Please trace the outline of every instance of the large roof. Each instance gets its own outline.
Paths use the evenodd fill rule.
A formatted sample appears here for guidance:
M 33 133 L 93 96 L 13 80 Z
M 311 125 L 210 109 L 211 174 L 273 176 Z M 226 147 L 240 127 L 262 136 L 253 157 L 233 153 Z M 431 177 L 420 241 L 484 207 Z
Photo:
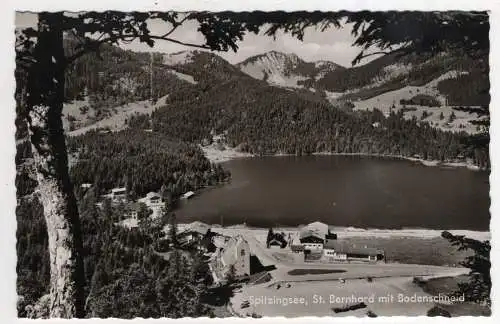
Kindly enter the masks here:
M 335 251 L 340 253 L 351 254 L 357 254 L 375 256 L 381 253 L 378 249 L 374 248 L 364 247 L 358 247 L 350 245 L 346 242 L 335 240 L 327 240 L 324 245 L 324 249 L 331 249 Z
M 300 239 L 307 237 L 312 236 L 322 239 L 324 239 L 324 234 L 317 230 L 311 229 L 307 227 L 300 231 Z
M 150 199 L 153 198 L 158 197 L 156 198 L 161 198 L 161 195 L 159 193 L 155 192 L 150 192 L 148 193 L 147 193 L 146 197 Z
M 324 238 L 324 236 L 328 233 L 329 225 L 326 224 L 321 222 L 316 221 L 305 226 L 301 229 L 301 232 L 310 231 L 316 232 L 320 237 Z
M 199 233 L 203 235 L 207 235 L 206 234 L 210 228 L 210 226 L 204 223 L 199 221 L 196 221 L 189 224 L 187 224 L 182 232 L 195 232 Z

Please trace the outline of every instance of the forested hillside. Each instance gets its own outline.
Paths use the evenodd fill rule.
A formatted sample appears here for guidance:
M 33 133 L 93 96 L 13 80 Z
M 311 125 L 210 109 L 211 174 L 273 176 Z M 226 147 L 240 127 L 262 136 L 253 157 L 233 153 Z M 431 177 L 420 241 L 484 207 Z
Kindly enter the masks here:
M 212 54 L 204 53 L 200 55 L 195 55 L 191 61 L 176 68 L 194 77 L 199 84 L 188 86 L 167 99 L 167 104 L 153 113 L 152 118 L 153 129 L 174 138 L 200 143 L 211 139 L 211 132 L 220 133 L 226 132 L 228 144 L 243 151 L 259 154 L 274 154 L 278 153 L 299 154 L 309 154 L 315 152 L 366 153 L 411 156 L 418 155 L 425 159 L 448 160 L 471 158 L 482 165 L 488 164 L 481 153 L 475 153 L 464 144 L 468 134 L 445 132 L 433 128 L 422 119 L 406 119 L 402 111 L 386 117 L 381 112 L 345 112 L 330 104 L 321 94 L 304 90 L 294 91 L 278 87 L 273 87 L 264 82 L 234 71 L 229 63 Z
M 112 46 L 102 46 L 99 53 L 93 53 L 80 57 L 66 70 L 65 83 L 65 99 L 64 120 L 67 131 L 90 125 L 98 121 L 121 113 L 118 107 L 144 100 L 152 100 L 153 102 L 170 93 L 174 93 L 187 82 L 181 78 L 170 68 L 163 64 L 163 54 L 157 53 L 139 53 L 128 51 Z M 74 43 L 71 39 L 66 39 L 66 51 L 71 53 Z
M 389 91 L 395 90 L 407 86 L 421 86 L 433 80 L 450 71 L 458 72 L 454 77 L 439 82 L 438 89 L 447 99 L 448 105 L 454 106 L 468 105 L 472 106 L 489 105 L 489 98 L 488 57 L 485 53 L 480 60 L 473 60 L 464 55 L 442 53 L 435 56 L 421 56 L 411 55 L 403 57 L 398 57 L 394 55 L 388 55 L 374 60 L 364 65 L 343 70 L 335 70 L 328 73 L 316 83 L 319 88 L 335 92 L 346 92 L 342 99 L 353 101 L 367 99 Z
M 213 313 L 202 299 L 208 293 L 207 286 L 212 282 L 206 264 L 202 262 L 202 256 L 195 252 L 181 254 L 175 249 L 168 260 L 155 251 L 161 232 L 161 223 L 144 225 L 137 228 L 127 229 L 113 224 L 123 218 L 123 210 L 105 203 L 102 209 L 96 208 L 97 193 L 92 189 L 78 197 L 83 241 L 83 260 L 85 268 L 85 292 L 87 317 L 154 318 L 165 317 L 208 316 Z M 43 305 L 43 296 L 47 296 L 50 273 L 46 224 L 43 215 L 43 209 L 37 199 L 23 198 L 16 211 L 17 221 L 17 268 L 18 316 L 23 317 L 39 316 L 45 310 L 33 307 L 34 304 Z
M 68 150 L 69 154 L 76 156 L 76 162 L 71 169 L 71 178 L 76 186 L 86 183 L 94 184 L 94 190 L 101 194 L 112 188 L 125 185 L 129 191 L 139 198 L 151 191 L 158 191 L 163 185 L 176 198 L 184 192 L 219 183 L 227 179 L 230 175 L 218 165 L 212 165 L 204 156 L 198 146 L 170 139 L 160 133 L 151 133 L 133 129 L 120 132 L 103 134 L 94 131 L 78 137 L 72 137 L 68 139 Z
M 451 71 L 457 71 L 456 76 L 449 79 L 441 80 L 437 86 L 440 93 L 446 97 L 448 106 L 474 106 L 489 105 L 488 53 L 481 54 L 479 60 L 473 60 L 462 53 L 443 53 L 434 56 L 428 55 L 418 55 L 398 56 L 394 54 L 383 56 L 363 65 L 347 68 L 339 66 L 332 62 L 319 61 L 315 62 L 306 62 L 295 55 L 276 52 L 269 52 L 264 54 L 251 57 L 236 65 L 243 71 L 254 78 L 266 81 L 270 84 L 285 87 L 301 88 L 338 93 L 342 101 L 350 101 L 365 100 L 390 91 L 400 89 L 406 86 L 421 86 Z

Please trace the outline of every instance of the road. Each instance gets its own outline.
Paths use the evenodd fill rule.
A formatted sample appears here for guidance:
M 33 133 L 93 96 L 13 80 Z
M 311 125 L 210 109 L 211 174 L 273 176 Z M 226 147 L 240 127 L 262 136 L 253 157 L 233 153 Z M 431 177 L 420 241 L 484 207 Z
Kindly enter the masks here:
M 252 231 L 236 229 L 224 230 L 224 235 L 242 235 L 249 245 L 252 254 L 258 257 L 264 266 L 274 265 L 277 269 L 270 271 L 273 280 L 262 284 L 244 285 L 231 299 L 231 304 L 235 313 L 248 316 L 254 313 L 266 316 L 365 316 L 369 310 L 380 316 L 425 316 L 428 310 L 433 307 L 433 302 L 405 302 L 393 301 L 387 302 L 384 298 L 404 296 L 429 296 L 420 286 L 412 282 L 414 277 L 418 276 L 423 278 L 455 276 L 468 273 L 468 269 L 464 268 L 411 264 L 387 263 L 316 263 L 304 262 L 303 257 L 288 250 L 276 250 L 266 248 L 262 240 L 255 236 Z M 367 308 L 336 314 L 331 310 L 335 307 L 344 307 L 352 302 L 336 301 L 329 300 L 332 295 L 344 298 L 374 296 L 374 302 L 369 302 Z M 252 300 L 266 298 L 286 299 L 291 296 L 305 299 L 305 304 L 281 304 L 267 303 L 255 304 Z M 292 275 L 288 273 L 294 269 L 318 269 L 344 271 L 337 273 Z M 322 297 L 326 302 L 314 302 L 317 296 Z M 245 308 L 243 302 L 251 303 Z M 372 276 L 372 281 L 365 280 Z M 346 279 L 341 282 L 339 278 Z
M 368 264 L 370 263 L 347 263 L 343 264 L 335 263 L 330 264 L 326 263 L 307 263 L 297 258 L 293 260 L 284 258 L 277 259 L 273 254 L 277 251 L 268 249 L 253 236 L 243 231 L 242 234 L 249 244 L 252 254 L 256 255 L 264 266 L 275 265 L 276 269 L 271 272 L 273 278 L 273 282 L 288 281 L 292 282 L 326 280 L 353 279 L 365 278 L 369 276 L 374 278 L 428 276 L 436 277 L 445 276 L 455 276 L 468 273 L 468 268 L 462 268 L 438 266 L 414 264 L 384 263 Z M 346 272 L 339 273 L 298 275 L 291 275 L 287 272 L 294 269 L 321 269 L 342 270 Z

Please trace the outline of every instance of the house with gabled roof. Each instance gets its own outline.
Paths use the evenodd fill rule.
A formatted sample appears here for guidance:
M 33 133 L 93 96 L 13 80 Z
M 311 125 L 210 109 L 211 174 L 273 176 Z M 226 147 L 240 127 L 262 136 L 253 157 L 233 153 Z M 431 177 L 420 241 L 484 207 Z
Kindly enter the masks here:
M 217 282 L 224 282 L 231 268 L 234 267 L 234 273 L 237 278 L 243 278 L 251 274 L 250 265 L 250 247 L 248 243 L 240 234 L 236 236 L 232 237 L 227 241 L 222 249 L 218 249 L 216 253 L 212 259 L 211 266 L 215 278 Z
M 161 216 L 164 208 L 164 201 L 159 193 L 155 192 L 149 192 L 145 197 L 138 199 L 138 202 L 144 203 L 152 212 L 151 218 L 157 218 Z

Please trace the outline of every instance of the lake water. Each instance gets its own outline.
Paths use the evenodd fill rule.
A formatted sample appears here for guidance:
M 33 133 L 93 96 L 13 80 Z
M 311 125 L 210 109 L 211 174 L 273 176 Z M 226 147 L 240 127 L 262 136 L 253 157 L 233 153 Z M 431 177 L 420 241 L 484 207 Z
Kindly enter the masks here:
M 245 223 L 250 226 L 262 227 L 275 226 L 294 226 L 319 221 L 336 226 L 394 229 L 408 228 L 461 229 L 484 231 L 489 230 L 489 207 L 490 203 L 488 173 L 471 171 L 464 168 L 427 167 L 415 162 L 393 159 L 353 156 L 310 156 L 306 157 L 262 157 L 239 159 L 227 162 L 222 165 L 231 171 L 232 179 L 229 184 L 204 191 L 196 197 L 184 202 L 177 214 L 180 222 L 200 220 L 210 224 L 220 224 L 229 225 Z

